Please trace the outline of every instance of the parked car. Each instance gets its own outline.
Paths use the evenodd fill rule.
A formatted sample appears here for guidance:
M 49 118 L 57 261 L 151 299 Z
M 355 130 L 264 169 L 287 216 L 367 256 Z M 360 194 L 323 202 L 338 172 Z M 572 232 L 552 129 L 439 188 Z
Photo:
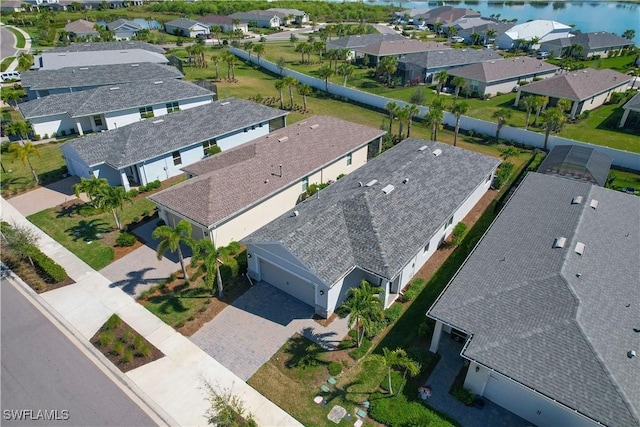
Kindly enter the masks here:
M 464 38 L 460 36 L 453 36 L 452 38 L 451 36 L 451 41 L 455 43 L 460 43 L 464 42 Z
M 4 82 L 17 81 L 21 81 L 21 76 L 19 72 L 15 71 L 7 71 L 9 72 L 4 72 L 0 73 L 0 81 L 4 83 Z
M 550 53 L 545 51 L 538 51 L 536 54 L 536 58 L 539 59 L 545 59 L 549 57 L 550 55 Z

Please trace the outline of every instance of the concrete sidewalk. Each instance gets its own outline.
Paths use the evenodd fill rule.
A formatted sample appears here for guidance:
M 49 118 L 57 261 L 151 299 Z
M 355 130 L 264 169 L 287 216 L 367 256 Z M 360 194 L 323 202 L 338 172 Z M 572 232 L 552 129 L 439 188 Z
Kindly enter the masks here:
M 75 284 L 53 290 L 35 297 L 41 299 L 72 328 L 80 339 L 88 340 L 113 313 L 117 314 L 129 325 L 166 355 L 162 358 L 122 375 L 132 381 L 141 391 L 141 396 L 151 400 L 150 406 L 162 408 L 168 416 L 167 424 L 189 426 L 208 425 L 204 415 L 209 406 L 203 388 L 205 379 L 220 388 L 230 390 L 244 402 L 246 410 L 253 414 L 258 425 L 271 426 L 302 426 L 299 422 L 248 385 L 190 341 L 135 302 L 133 298 L 117 287 L 112 287 L 112 283 L 33 225 L 4 199 L 1 199 L 1 219 L 30 227 L 40 236 L 39 245 L 41 250 L 65 268 L 69 276 L 75 280 Z

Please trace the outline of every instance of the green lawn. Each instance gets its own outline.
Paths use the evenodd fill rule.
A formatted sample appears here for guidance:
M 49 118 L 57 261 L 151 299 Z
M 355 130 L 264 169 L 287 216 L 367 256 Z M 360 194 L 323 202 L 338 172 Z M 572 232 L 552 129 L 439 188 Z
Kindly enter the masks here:
M 623 73 L 629 70 L 632 66 L 635 56 L 631 55 L 629 56 L 620 56 L 611 58 L 595 59 L 583 61 L 578 61 L 575 63 L 584 65 L 585 68 L 594 68 L 598 69 L 603 68 L 610 68 Z M 549 59 L 548 62 L 561 67 L 562 59 Z
M 23 164 L 20 160 L 16 159 L 3 147 L 1 161 L 3 169 L 0 186 L 4 197 L 9 196 L 31 188 L 35 187 L 34 179 L 28 165 Z M 35 145 L 41 156 L 32 156 L 30 160 L 43 185 L 60 180 L 63 174 L 67 172 L 65 162 L 58 144 L 54 144 Z
M 21 49 L 25 47 L 26 43 L 26 41 L 24 35 L 19 31 L 14 28 L 10 27 L 6 28 L 13 33 L 15 35 L 16 39 L 16 48 L 17 48 Z
M 610 177 L 613 177 L 613 181 L 607 184 L 607 187 L 619 190 L 623 190 L 628 187 L 632 187 L 639 191 L 640 191 L 640 174 L 628 171 L 624 171 L 616 169 L 612 169 L 610 172 Z M 640 195 L 640 192 L 636 194 Z
M 0 64 L 0 71 L 3 72 L 5 71 L 15 58 L 16 57 L 11 56 L 9 57 L 4 58 Z
M 170 292 L 165 293 L 158 291 L 158 294 L 144 300 L 143 305 L 150 311 L 163 321 L 172 326 L 178 328 L 182 327 L 187 321 L 193 320 L 199 311 L 204 311 L 206 307 L 211 301 L 211 290 L 204 287 L 202 281 L 198 286 L 190 287 L 186 284 L 177 286 Z

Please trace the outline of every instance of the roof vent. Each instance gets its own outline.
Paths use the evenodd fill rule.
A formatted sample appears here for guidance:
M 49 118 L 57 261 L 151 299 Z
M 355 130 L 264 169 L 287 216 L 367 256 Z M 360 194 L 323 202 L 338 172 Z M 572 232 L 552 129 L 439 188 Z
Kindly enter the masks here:
M 437 149 L 432 152 L 432 154 L 436 157 L 437 157 L 442 154 L 442 150 L 441 149 Z
M 151 123 L 156 124 L 164 122 L 164 120 L 162 119 L 158 119 L 160 120 L 156 120 Z
M 320 127 L 320 125 L 318 124 L 314 124 L 309 127 L 312 129 L 316 129 Z
M 565 246 L 566 242 L 566 237 L 559 237 L 555 239 L 553 246 L 553 248 L 562 248 Z
M 80 67 L 79 70 L 87 70 L 90 68 L 86 67 Z
M 297 210 L 295 210 L 293 211 L 291 216 L 294 217 L 300 216 L 299 215 L 299 211 Z
M 132 67 L 139 67 L 139 64 L 135 63 L 136 64 L 131 64 Z
M 113 87 L 109 88 L 109 90 L 118 90 L 121 88 L 117 87 Z
M 585 244 L 581 242 L 577 242 L 575 247 L 575 251 L 577 254 L 582 256 L 584 252 L 585 248 Z
M 581 204 L 583 200 L 583 197 L 581 196 L 577 196 L 573 198 L 571 204 Z
M 636 352 L 633 350 L 629 350 L 627 354 L 628 359 L 629 358 L 632 358 L 636 356 Z
M 410 181 L 408 180 L 410 179 L 407 178 L 403 179 L 402 183 L 405 184 L 406 184 Z
M 592 199 L 590 203 L 590 207 L 594 209 L 598 209 L 597 208 L 599 204 L 598 200 L 594 199 Z
M 358 187 L 362 187 L 365 185 L 361 182 L 358 182 Z
M 279 137 L 278 142 L 285 142 L 289 140 L 289 137 L 287 136 L 285 136 L 280 138 Z
M 388 194 L 393 191 L 395 187 L 393 185 L 389 184 L 383 188 L 382 189 L 382 190 L 384 194 Z
M 377 183 L 378 181 L 375 179 L 374 179 L 370 181 L 365 184 L 367 187 L 371 187 Z
M 227 101 L 225 102 L 220 103 L 221 106 L 229 105 L 231 103 Z
M 425 151 L 428 147 L 429 146 L 424 145 L 422 146 L 417 150 L 420 151 Z
M 156 84 L 161 84 L 164 82 L 162 81 L 154 81 L 154 84 L 158 85 Z

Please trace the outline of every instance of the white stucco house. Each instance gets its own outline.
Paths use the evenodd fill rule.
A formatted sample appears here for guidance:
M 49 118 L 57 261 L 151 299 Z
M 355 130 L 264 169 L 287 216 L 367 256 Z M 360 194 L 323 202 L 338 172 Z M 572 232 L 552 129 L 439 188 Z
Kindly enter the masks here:
M 205 36 L 210 34 L 209 25 L 193 20 L 183 18 L 179 18 L 165 23 L 164 25 L 166 33 L 180 35 L 187 37 L 194 38 L 198 36 Z
M 192 224 L 194 238 L 209 238 L 218 246 L 226 246 L 232 241 L 238 241 L 282 214 L 294 208 L 301 195 L 311 184 L 319 184 L 337 180 L 341 174 L 348 174 L 365 164 L 379 149 L 384 131 L 326 116 L 315 116 L 260 137 L 246 144 L 210 157 L 183 169 L 191 179 L 149 197 L 158 207 L 160 216 L 167 224 L 174 225 L 184 218 Z
M 248 273 L 253 279 L 264 281 L 314 307 L 318 315 L 328 318 L 345 299 L 349 289 L 359 285 L 363 279 L 383 289 L 384 306 L 388 307 L 452 231 L 456 224 L 464 218 L 490 187 L 499 159 L 437 142 L 408 138 L 370 161 L 359 169 L 320 191 L 317 197 L 309 198 L 242 240 L 247 245 Z
M 230 98 L 155 118 L 151 118 L 110 131 L 92 134 L 66 142 L 61 148 L 70 174 L 87 178 L 94 176 L 107 179 L 111 185 L 121 185 L 128 190 L 133 186 L 143 185 L 156 180 L 162 181 L 183 173 L 182 168 L 199 161 L 208 155 L 209 148 L 217 146 L 224 150 L 237 146 L 277 128 L 284 126 L 287 112 L 240 99 Z
M 310 21 L 309 15 L 305 12 L 297 9 L 279 8 L 270 8 L 265 11 L 275 13 L 281 18 L 281 22 L 285 25 L 291 25 L 295 24 L 299 25 L 308 24 Z
M 21 113 L 31 124 L 35 135 L 50 135 L 82 134 L 121 128 L 130 124 L 207 104 L 213 101 L 215 94 L 202 87 L 186 81 L 177 79 L 169 79 L 165 81 L 147 81 L 99 87 L 83 91 L 52 95 L 18 104 Z
M 263 28 L 277 28 L 284 24 L 281 19 L 276 13 L 263 10 L 253 10 L 255 11 L 242 12 L 238 12 L 228 15 L 233 19 L 238 19 L 242 22 L 247 24 L 250 28 L 252 25 Z
M 567 426 L 596 426 L 627 427 L 640 425 L 640 371 L 639 367 L 640 299 L 640 270 L 637 263 L 640 250 L 640 198 L 576 180 L 530 172 L 426 315 L 436 321 L 430 350 L 437 353 L 442 339 L 449 334 L 461 337 L 460 356 L 468 361 L 464 387 L 520 416 L 534 425 L 544 427 Z
M 248 33 L 248 26 L 246 22 L 238 22 L 234 23 L 234 19 L 229 16 L 223 15 L 208 15 L 198 18 L 198 22 L 208 25 L 210 29 L 215 26 L 219 26 L 223 33 L 232 32 L 236 30 L 240 30 L 244 34 Z
M 516 45 L 516 41 L 521 40 L 525 42 L 538 41 L 531 46 L 531 49 L 538 49 L 541 43 L 556 39 L 572 37 L 573 35 L 569 32 L 573 29 L 569 26 L 552 20 L 534 20 L 519 24 L 514 26 L 496 38 L 496 42 L 499 48 L 507 50 L 512 48 Z

